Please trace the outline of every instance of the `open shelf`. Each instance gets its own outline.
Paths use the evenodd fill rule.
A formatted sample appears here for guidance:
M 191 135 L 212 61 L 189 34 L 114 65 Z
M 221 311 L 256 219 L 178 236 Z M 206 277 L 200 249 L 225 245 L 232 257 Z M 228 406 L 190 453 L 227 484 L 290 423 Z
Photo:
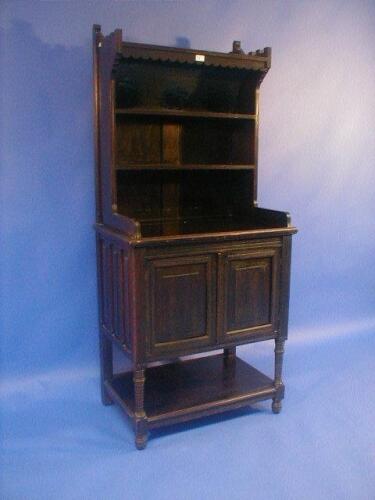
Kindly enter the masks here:
M 249 141 L 255 134 L 255 122 L 247 120 L 218 120 L 214 119 L 168 116 L 154 116 L 121 114 L 116 116 L 116 165 L 126 164 L 153 165 L 164 165 L 168 164 L 174 167 L 178 165 L 227 165 L 234 166 L 253 165 L 255 160 L 253 140 Z
M 250 200 L 253 187 L 253 170 L 249 169 L 240 170 L 203 168 L 199 169 L 176 169 L 152 168 L 143 170 L 137 167 L 133 169 L 124 169 L 116 171 L 117 185 L 117 212 L 140 222 L 156 223 L 148 230 L 152 232 L 158 231 L 163 233 L 164 229 L 160 229 L 163 225 L 165 220 L 174 220 L 174 226 L 183 228 L 188 226 L 183 221 L 197 218 L 212 220 L 214 225 L 219 224 L 221 219 L 227 220 L 232 226 L 231 217 L 247 214 L 251 205 Z M 247 220 L 246 225 L 251 221 Z
M 239 408 L 261 400 L 271 399 L 275 395 L 276 390 L 271 379 L 242 360 L 238 357 L 225 359 L 224 355 L 220 354 L 186 361 L 180 361 L 146 369 L 145 393 L 144 406 L 149 428 L 153 428 L 185 420 L 187 418 L 197 418 L 203 416 L 205 412 L 218 413 L 225 410 Z M 135 411 L 133 373 L 129 372 L 115 376 L 112 381 L 105 384 L 111 398 L 133 419 Z
M 136 60 L 127 59 L 121 62 L 116 69 L 116 82 L 115 86 L 116 108 L 134 109 L 138 108 L 157 109 L 170 108 L 172 113 L 180 109 L 193 112 L 212 113 L 255 114 L 255 97 L 258 79 L 258 75 L 243 69 L 231 68 L 209 67 L 205 65 L 199 65 L 191 66 L 158 61 Z
M 256 114 L 235 113 L 219 112 L 200 111 L 177 109 L 149 108 L 139 108 L 117 108 L 115 111 L 116 115 L 123 115 L 168 116 L 198 118 L 224 119 L 247 120 L 256 120 Z

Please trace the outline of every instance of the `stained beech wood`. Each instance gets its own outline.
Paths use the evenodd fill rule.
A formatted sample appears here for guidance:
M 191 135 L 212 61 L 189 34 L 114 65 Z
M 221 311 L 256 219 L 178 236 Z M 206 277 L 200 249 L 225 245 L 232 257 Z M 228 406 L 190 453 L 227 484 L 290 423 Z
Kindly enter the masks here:
M 228 54 L 123 42 L 121 29 L 104 37 L 99 25 L 93 27 L 93 63 L 94 131 L 96 179 L 96 217 L 100 352 L 102 402 L 107 405 L 115 403 L 130 417 L 134 426 L 136 448 L 145 449 L 150 429 L 242 407 L 267 399 L 272 400 L 272 411 L 278 414 L 284 394 L 282 374 L 284 347 L 287 336 L 291 249 L 291 236 L 297 232 L 288 213 L 257 207 L 259 99 L 260 85 L 271 64 L 271 50 L 267 48 L 245 54 L 237 40 Z M 266 376 L 236 356 L 236 346 L 267 340 L 275 341 L 275 369 L 273 378 Z M 131 359 L 132 371 L 114 375 L 113 345 Z M 220 350 L 224 353 L 180 361 L 182 357 Z

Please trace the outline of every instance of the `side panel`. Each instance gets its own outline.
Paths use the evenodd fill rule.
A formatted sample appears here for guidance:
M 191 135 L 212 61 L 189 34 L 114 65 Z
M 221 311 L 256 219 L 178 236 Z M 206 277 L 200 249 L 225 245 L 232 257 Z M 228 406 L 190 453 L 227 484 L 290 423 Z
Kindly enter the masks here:
M 131 343 L 129 323 L 129 265 L 127 249 L 114 240 L 97 235 L 97 247 L 100 277 L 99 283 L 100 319 L 100 323 L 102 331 L 122 344 L 125 350 L 131 351 Z
M 121 47 L 122 39 L 122 30 L 117 30 L 106 37 L 101 34 L 99 26 L 94 26 L 93 43 L 93 54 L 94 104 L 94 128 L 96 179 L 97 221 L 120 230 L 127 235 L 139 235 L 139 223 L 117 213 L 116 181 L 114 166 L 114 138 L 115 134 L 114 119 L 114 83 L 112 77 L 112 71 L 116 56 Z
M 290 289 L 291 267 L 292 238 L 292 237 L 286 235 L 283 239 L 282 252 L 282 262 L 280 292 L 279 324 L 278 331 L 278 336 L 282 339 L 287 339 L 288 335 L 289 304 Z

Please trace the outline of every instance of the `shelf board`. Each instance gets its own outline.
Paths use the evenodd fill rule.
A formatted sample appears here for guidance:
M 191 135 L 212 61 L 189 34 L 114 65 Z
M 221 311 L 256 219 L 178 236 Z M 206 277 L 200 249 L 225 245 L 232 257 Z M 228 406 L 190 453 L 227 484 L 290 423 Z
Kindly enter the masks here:
M 215 217 L 204 217 L 198 216 L 170 219 L 156 219 L 142 220 L 141 225 L 141 231 L 142 237 L 151 237 L 172 236 L 194 234 L 200 234 L 225 233 L 235 231 L 247 231 L 267 228 L 267 226 L 258 221 L 253 220 L 250 216 L 227 216 L 224 215 Z
M 202 118 L 225 119 L 248 120 L 256 120 L 256 114 L 231 113 L 202 111 L 187 110 L 152 108 L 116 108 L 115 113 L 118 115 L 143 115 L 181 117 Z
M 144 403 L 146 415 L 149 427 L 153 428 L 186 420 L 186 418 L 196 418 L 206 415 L 246 406 L 254 402 L 269 399 L 275 396 L 276 390 L 272 379 L 257 370 L 239 358 L 225 359 L 224 354 L 219 354 L 153 367 L 146 370 L 145 395 Z M 116 376 L 105 384 L 110 396 L 130 417 L 134 419 L 135 408 L 133 375 L 131 371 Z
M 117 165 L 116 170 L 181 170 L 248 170 L 255 170 L 255 165 L 249 164 L 168 164 L 164 163 L 156 164 L 139 164 L 120 162 Z

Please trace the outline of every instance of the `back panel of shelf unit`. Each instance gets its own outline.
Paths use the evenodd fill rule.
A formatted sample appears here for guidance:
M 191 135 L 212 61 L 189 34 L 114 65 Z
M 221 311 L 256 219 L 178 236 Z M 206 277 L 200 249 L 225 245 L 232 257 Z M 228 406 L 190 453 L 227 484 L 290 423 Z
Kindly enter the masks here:
M 203 170 L 165 171 L 117 171 L 117 198 L 118 212 L 129 217 L 142 221 L 150 220 L 204 217 L 226 217 L 246 213 L 251 206 L 253 191 L 253 171 L 222 170 L 208 171 Z
M 116 165 L 136 164 L 140 166 L 153 164 L 190 165 L 198 164 L 253 165 L 255 156 L 254 147 L 254 120 L 236 120 L 193 118 L 185 118 L 137 116 L 121 116 L 116 116 L 116 150 L 115 161 Z
M 149 221 L 201 217 L 228 217 L 245 212 L 252 204 L 254 197 L 256 150 L 256 123 L 254 114 L 256 110 L 256 82 L 252 72 L 237 69 L 139 60 L 125 60 L 117 70 L 115 86 L 115 105 L 119 112 L 115 113 L 115 150 L 114 161 L 118 212 L 141 221 Z M 189 111 L 199 111 L 199 116 L 189 116 Z
M 116 108 L 173 108 L 238 113 L 255 113 L 255 93 L 256 81 L 253 74 L 249 71 L 232 68 L 209 67 L 202 65 L 194 65 L 129 59 L 123 62 L 117 70 L 116 77 Z

